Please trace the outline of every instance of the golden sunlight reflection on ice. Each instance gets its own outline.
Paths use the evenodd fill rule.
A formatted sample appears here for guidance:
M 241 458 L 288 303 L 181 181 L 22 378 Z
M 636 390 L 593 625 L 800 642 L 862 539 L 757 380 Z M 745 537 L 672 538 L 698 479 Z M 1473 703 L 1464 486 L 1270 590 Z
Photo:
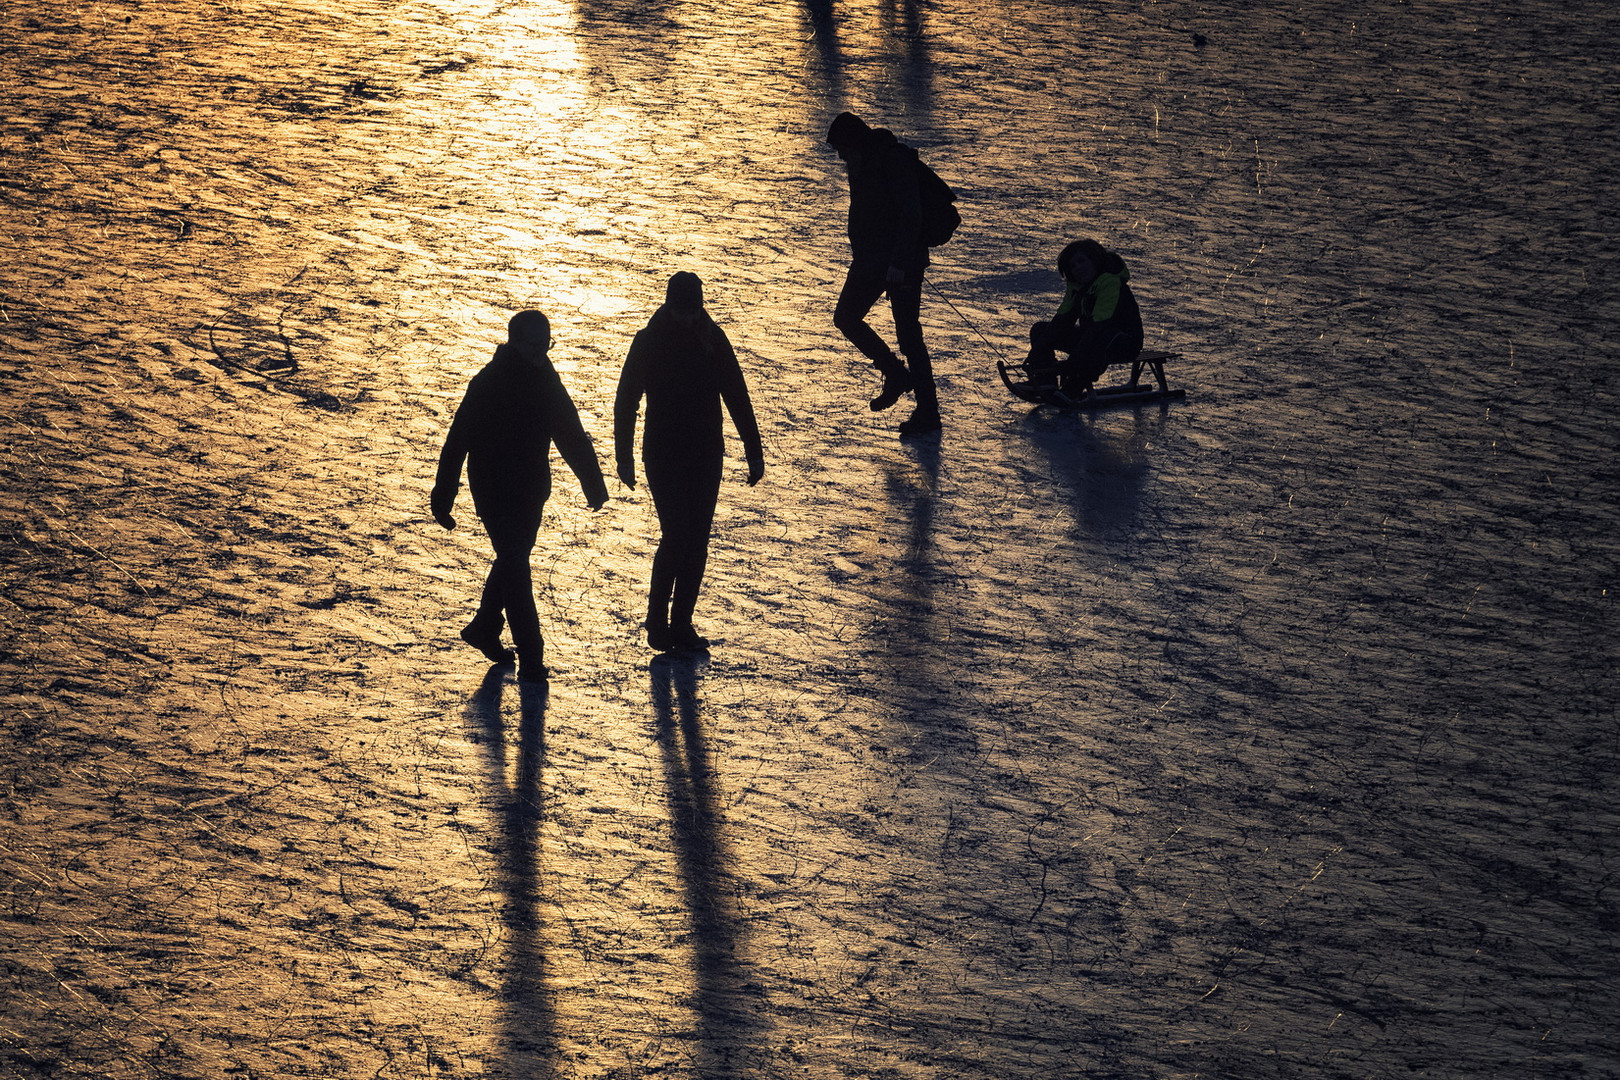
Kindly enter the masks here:
M 1613 433 L 1601 404 L 1615 397 L 1611 297 L 1595 267 L 1615 264 L 1614 132 L 1600 65 L 1620 14 L 1538 0 L 1513 13 L 1398 3 L 1347 35 L 1340 4 L 1309 0 L 1180 29 L 1156 5 L 904 0 L 318 0 L 16 1 L 3 6 L 0 232 L 10 239 L 0 332 L 4 590 L 0 951 L 7 959 L 0 1073 L 171 1076 L 803 1078 L 1402 1074 L 1441 1060 L 1470 1075 L 1569 1075 L 1614 1061 L 1609 986 L 1614 670 L 1591 629 L 1613 626 Z M 452 534 L 432 524 L 427 494 L 452 410 L 520 307 L 551 315 L 556 365 L 607 465 L 617 374 L 673 270 L 695 270 L 747 373 L 765 440 L 765 480 L 754 488 L 730 446 L 698 624 L 716 643 L 707 662 L 655 667 L 640 627 L 657 524 L 643 483 L 593 514 L 560 464 L 532 563 L 553 680 L 536 695 L 459 641 L 491 553 L 470 513 Z M 822 137 L 845 107 L 912 138 L 963 194 L 965 226 L 933 263 L 923 312 L 948 421 L 931 453 L 868 408 L 873 373 L 831 324 L 847 255 L 844 173 Z M 1012 403 L 992 368 L 1059 299 L 1050 259 L 1070 230 L 1098 231 L 1130 254 L 1156 343 L 1189 349 L 1186 403 L 1076 416 Z

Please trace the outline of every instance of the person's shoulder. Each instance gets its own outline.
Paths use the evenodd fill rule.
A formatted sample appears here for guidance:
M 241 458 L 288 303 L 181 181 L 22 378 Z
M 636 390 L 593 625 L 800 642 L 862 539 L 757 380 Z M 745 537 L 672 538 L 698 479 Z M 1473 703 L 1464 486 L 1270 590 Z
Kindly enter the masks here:
M 920 160 L 918 151 L 885 129 L 877 129 L 874 134 L 881 136 L 874 141 L 875 154 L 879 159 L 897 166 L 909 166 Z
M 505 345 L 496 348 L 492 355 L 475 374 L 472 381 L 490 382 L 499 380 L 505 371 L 512 366 L 509 362 L 512 358 L 507 352 Z
M 653 348 L 658 336 L 655 326 L 651 323 L 634 333 L 626 357 L 626 364 L 644 365 L 647 359 L 648 351 Z
M 467 384 L 466 391 L 468 395 L 486 393 L 491 386 L 499 381 L 499 372 L 495 368 L 494 360 L 486 363 L 472 375 Z

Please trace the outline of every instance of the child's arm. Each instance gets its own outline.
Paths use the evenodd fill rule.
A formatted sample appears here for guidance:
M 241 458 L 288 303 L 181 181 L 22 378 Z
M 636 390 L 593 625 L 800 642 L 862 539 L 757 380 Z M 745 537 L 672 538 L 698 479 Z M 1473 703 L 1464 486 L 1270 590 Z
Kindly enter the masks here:
M 1056 311 L 1052 320 L 1054 326 L 1072 326 L 1077 322 L 1079 315 L 1079 299 L 1080 293 L 1074 284 L 1066 282 L 1065 294 Z

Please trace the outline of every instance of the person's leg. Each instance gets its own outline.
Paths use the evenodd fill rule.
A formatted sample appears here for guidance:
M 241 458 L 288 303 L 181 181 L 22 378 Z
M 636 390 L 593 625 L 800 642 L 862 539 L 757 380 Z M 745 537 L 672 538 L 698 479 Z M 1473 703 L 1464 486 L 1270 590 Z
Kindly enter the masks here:
M 1052 322 L 1041 321 L 1032 325 L 1030 332 L 1030 349 L 1025 360 L 1026 367 L 1032 370 L 1056 366 L 1056 355 L 1055 334 Z
M 520 678 L 543 679 L 547 673 L 544 664 L 544 645 L 532 588 L 530 558 L 539 522 L 511 521 L 486 523 L 496 557 L 490 576 L 512 634 L 520 668 Z
M 920 315 L 922 285 L 919 280 L 916 284 L 891 287 L 888 293 L 899 345 L 911 374 L 916 405 L 912 415 L 899 426 L 901 435 L 920 435 L 938 431 L 941 427 L 936 385 L 928 351 L 923 338 Z
M 884 377 L 884 384 L 879 394 L 869 403 L 874 411 L 891 407 L 913 385 L 913 374 L 866 321 L 866 317 L 887 288 L 883 278 L 857 272 L 851 267 L 834 310 L 834 324 Z
M 515 654 L 501 644 L 501 632 L 505 622 L 502 610 L 503 605 L 499 580 L 493 563 L 484 583 L 478 608 L 473 618 L 460 633 L 462 640 L 480 651 L 489 662 L 496 664 L 510 664 L 515 660 Z
M 674 585 L 674 564 L 676 560 L 676 545 L 663 521 L 660 513 L 660 538 L 653 558 L 649 588 L 648 610 L 645 625 L 649 647 L 661 652 L 671 648 L 669 616 L 670 600 Z
M 884 341 L 866 321 L 866 316 L 884 293 L 886 287 L 881 277 L 875 278 L 866 274 L 858 274 L 852 267 L 846 278 L 834 310 L 833 320 L 836 328 L 865 356 L 881 371 L 886 373 L 893 369 L 903 369 L 904 365 Z
M 708 546 L 722 472 L 722 461 L 718 458 L 693 468 L 688 460 L 669 468 L 648 468 L 648 486 L 653 495 L 661 533 L 654 569 L 654 585 L 659 613 L 667 612 L 668 647 L 701 648 L 708 644 L 694 630 L 692 620 L 706 567 Z M 650 631 L 648 642 L 658 648 Z
M 703 647 L 708 644 L 698 636 L 693 626 L 693 618 L 705 571 L 720 481 L 720 469 L 716 468 L 694 478 L 690 489 L 686 494 L 678 526 L 680 535 L 670 615 L 671 628 L 678 641 L 689 647 Z
M 932 372 L 931 361 L 923 336 L 920 315 L 922 284 L 918 283 L 889 287 L 888 294 L 900 352 L 904 356 L 913 380 L 913 387 L 919 412 L 938 413 L 937 390 Z
M 1141 340 L 1115 332 L 1100 331 L 1089 334 L 1076 334 L 1069 358 L 1061 366 L 1064 391 L 1072 396 L 1086 393 L 1111 365 L 1132 362 L 1143 346 Z

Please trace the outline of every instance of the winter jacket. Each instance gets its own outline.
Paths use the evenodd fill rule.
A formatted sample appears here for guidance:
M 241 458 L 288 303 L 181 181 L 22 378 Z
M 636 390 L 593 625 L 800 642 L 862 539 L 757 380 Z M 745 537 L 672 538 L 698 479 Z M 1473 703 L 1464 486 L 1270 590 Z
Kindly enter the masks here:
M 909 279 L 919 279 L 929 263 L 928 248 L 922 237 L 923 211 L 920 190 L 917 153 L 885 128 L 872 128 L 859 148 L 859 160 L 850 163 L 848 233 L 852 251 L 852 272 L 881 278 L 892 265 L 905 271 Z
M 763 461 L 762 441 L 749 394 L 737 356 L 723 329 L 704 313 L 692 327 L 681 326 L 664 306 L 634 338 L 617 387 L 614 415 L 616 460 L 621 474 L 633 470 L 635 430 L 641 399 L 647 399 L 642 451 L 643 462 L 679 460 L 717 462 L 723 454 L 722 402 L 730 415 L 750 464 Z
M 1139 349 L 1143 336 L 1143 331 L 1139 307 L 1129 286 L 1129 272 L 1122 258 L 1116 253 L 1108 251 L 1096 277 L 1087 286 L 1069 282 L 1065 295 L 1052 322 L 1057 329 L 1073 327 L 1081 338 L 1105 347 L 1116 335 L 1123 334 L 1135 340 Z
M 483 520 L 526 520 L 537 523 L 551 487 L 550 448 L 554 442 L 593 505 L 607 500 L 607 490 L 591 441 L 558 374 L 547 362 L 543 367 L 523 358 L 511 344 L 502 344 L 488 364 L 472 378 L 454 418 L 441 453 L 431 501 L 435 515 L 448 514 L 456 496 L 464 460 L 476 512 Z

